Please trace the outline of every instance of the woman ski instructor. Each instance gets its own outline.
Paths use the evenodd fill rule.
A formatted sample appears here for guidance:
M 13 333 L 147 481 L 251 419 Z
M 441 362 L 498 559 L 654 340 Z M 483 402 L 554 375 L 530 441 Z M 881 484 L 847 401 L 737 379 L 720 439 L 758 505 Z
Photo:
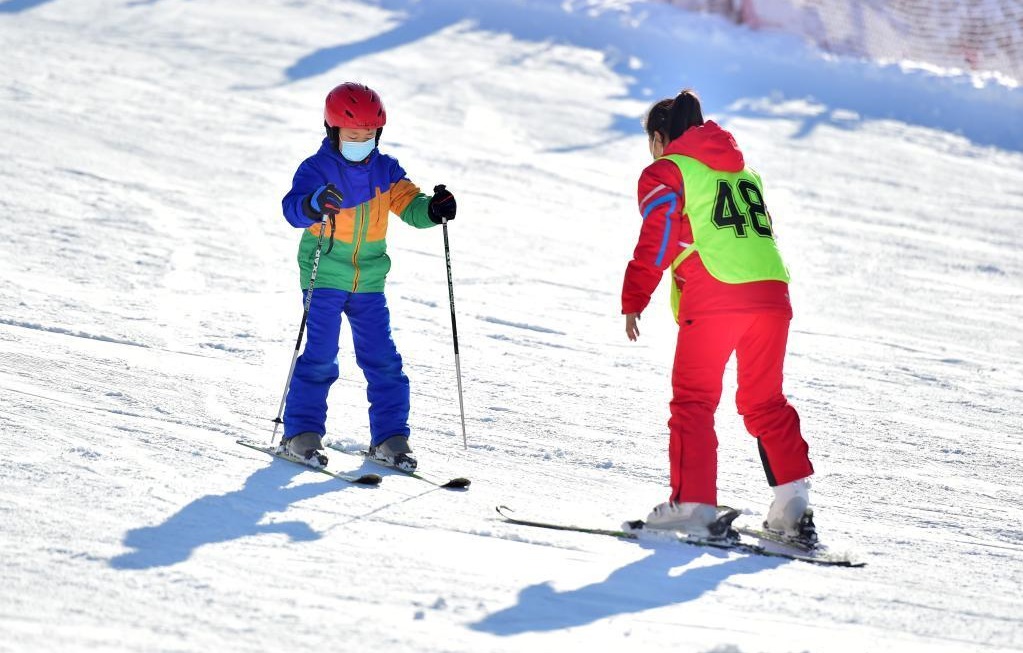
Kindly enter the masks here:
M 639 335 L 638 322 L 665 270 L 672 268 L 672 301 L 679 327 L 672 377 L 673 397 L 670 403 L 669 446 L 671 494 L 668 501 L 656 506 L 647 519 L 648 527 L 683 531 L 699 537 L 714 537 L 717 499 L 717 442 L 713 417 L 721 396 L 724 367 L 734 350 L 738 369 L 737 407 L 750 434 L 756 439 L 767 479 L 775 494 L 764 526 L 794 538 L 816 540 L 809 507 L 808 478 L 813 472 L 797 413 L 782 393 L 783 362 L 792 312 L 788 292 L 789 275 L 778 251 L 759 175 L 745 165 L 744 158 L 731 134 L 712 121 L 704 121 L 699 97 L 687 88 L 676 97 L 657 102 L 648 113 L 645 125 L 654 162 L 643 170 L 638 183 L 639 210 L 643 219 L 637 244 L 625 274 L 622 295 L 627 337 L 635 341 Z

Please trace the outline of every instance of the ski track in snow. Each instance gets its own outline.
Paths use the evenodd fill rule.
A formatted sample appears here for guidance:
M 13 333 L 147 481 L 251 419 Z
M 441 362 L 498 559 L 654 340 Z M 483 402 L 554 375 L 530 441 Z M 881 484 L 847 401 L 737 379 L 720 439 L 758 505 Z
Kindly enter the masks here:
M 1023 158 L 1018 118 L 1023 92 L 817 56 L 788 37 L 750 33 L 710 18 L 630 1 L 422 0 L 272 2 L 245 8 L 229 1 L 0 2 L 3 69 L 0 178 L 0 429 L 0 650 L 258 650 L 366 646 L 385 651 L 662 650 L 731 653 L 802 651 L 1023 651 L 1023 389 Z M 607 528 L 644 515 L 667 495 L 667 405 L 674 332 L 664 283 L 643 318 L 639 343 L 626 341 L 618 301 L 621 278 L 636 235 L 635 180 L 649 158 L 638 121 L 649 102 L 691 82 L 704 94 L 708 114 L 732 131 L 763 178 L 781 246 L 792 271 L 793 322 L 785 384 L 811 446 L 818 525 L 824 540 L 869 562 L 864 570 L 833 569 L 686 547 L 530 529 L 500 522 L 492 508 L 501 503 L 539 517 Z M 321 97 L 342 79 L 362 79 L 380 90 L 390 114 L 383 145 L 424 189 L 445 182 L 458 196 L 460 213 L 449 229 L 469 448 L 462 448 L 441 233 L 391 223 L 389 291 L 394 335 L 412 380 L 414 444 L 425 470 L 473 478 L 471 490 L 457 494 L 392 474 L 377 488 L 350 486 L 237 446 L 237 437 L 269 438 L 302 313 L 294 259 L 298 235 L 279 215 L 295 166 L 318 145 Z M 731 365 L 718 415 L 721 499 L 756 521 L 770 500 L 756 448 L 734 411 L 734 369 Z M 343 330 L 340 380 L 330 396 L 329 434 L 354 447 L 369 438 L 364 383 Z M 334 464 L 375 472 L 371 464 L 334 453 Z

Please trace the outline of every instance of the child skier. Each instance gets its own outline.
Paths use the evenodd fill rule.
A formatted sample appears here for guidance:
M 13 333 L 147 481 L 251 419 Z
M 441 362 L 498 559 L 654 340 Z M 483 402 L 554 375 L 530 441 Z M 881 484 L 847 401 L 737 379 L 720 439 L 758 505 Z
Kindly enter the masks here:
M 379 461 L 411 473 L 418 466 L 409 446 L 409 381 L 403 371 L 402 360 L 391 337 L 389 313 L 383 290 L 390 264 L 385 241 L 389 212 L 418 229 L 455 219 L 456 203 L 451 192 L 438 185 L 430 198 L 409 180 L 397 160 L 377 150 L 387 115 L 379 95 L 367 86 L 349 82 L 335 87 L 326 97 L 324 116 L 326 135 L 317 153 L 305 160 L 297 169 L 290 192 L 282 199 L 283 213 L 290 225 L 304 229 L 298 254 L 302 291 L 308 290 L 324 215 L 328 216 L 306 327 L 308 340 L 298 360 L 285 399 L 283 449 L 296 456 L 312 461 L 322 448 L 329 388 L 339 375 L 338 358 L 341 317 L 346 314 L 350 324 L 357 363 L 366 377 L 371 440 L 369 454 Z
M 673 369 L 669 452 L 671 493 L 670 500 L 655 507 L 646 521 L 649 527 L 680 530 L 702 537 L 719 535 L 709 530 L 716 517 L 717 440 L 714 429 L 714 413 L 721 397 L 723 369 L 734 350 L 739 377 L 735 403 L 749 433 L 756 438 L 767 479 L 776 494 L 764 526 L 791 536 L 814 540 L 807 479 L 813 472 L 797 414 L 782 393 L 783 361 L 792 312 L 788 294 L 789 275 L 776 246 L 759 175 L 745 166 L 744 159 L 731 134 L 712 121 L 704 121 L 698 96 L 688 88 L 675 98 L 659 101 L 649 111 L 645 125 L 654 162 L 641 173 L 638 188 L 639 210 L 643 218 L 638 243 L 623 279 L 622 306 L 629 340 L 639 337 L 637 322 L 666 268 L 673 269 L 672 297 L 679 329 Z

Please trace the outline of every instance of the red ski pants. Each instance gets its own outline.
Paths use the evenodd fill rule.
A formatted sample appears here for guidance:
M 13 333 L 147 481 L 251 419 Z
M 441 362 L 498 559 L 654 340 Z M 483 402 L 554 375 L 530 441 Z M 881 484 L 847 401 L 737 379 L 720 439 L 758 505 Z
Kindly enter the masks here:
M 769 484 L 775 486 L 810 476 L 814 472 L 808 457 L 808 445 L 801 436 L 799 416 L 782 393 L 783 365 L 790 321 L 787 316 L 761 313 L 720 315 L 683 320 L 680 327 L 672 376 L 673 398 L 671 402 L 669 461 L 673 501 L 716 504 L 717 440 L 714 428 L 714 414 L 720 400 L 724 370 L 731 353 L 735 351 L 738 375 L 737 407 L 750 434 L 757 439 L 761 457 Z

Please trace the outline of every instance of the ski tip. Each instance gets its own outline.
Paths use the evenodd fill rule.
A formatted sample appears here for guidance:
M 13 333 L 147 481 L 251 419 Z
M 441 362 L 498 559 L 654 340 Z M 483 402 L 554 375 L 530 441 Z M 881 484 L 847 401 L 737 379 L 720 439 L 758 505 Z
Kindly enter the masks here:
M 467 489 L 471 485 L 471 481 L 469 479 L 462 477 L 456 477 L 458 478 L 453 478 L 440 486 L 449 489 Z
M 826 556 L 817 557 L 813 555 L 795 555 L 792 559 L 822 566 L 846 568 L 862 568 L 868 564 L 864 561 L 847 558 L 837 558 Z
M 498 505 L 495 509 L 498 514 L 502 517 L 506 519 L 511 519 L 513 520 L 517 518 L 511 514 L 515 512 L 513 509 L 505 505 Z
M 383 481 L 381 475 L 369 473 L 371 474 L 365 474 L 353 480 L 353 482 L 357 484 L 374 486 L 379 484 Z

